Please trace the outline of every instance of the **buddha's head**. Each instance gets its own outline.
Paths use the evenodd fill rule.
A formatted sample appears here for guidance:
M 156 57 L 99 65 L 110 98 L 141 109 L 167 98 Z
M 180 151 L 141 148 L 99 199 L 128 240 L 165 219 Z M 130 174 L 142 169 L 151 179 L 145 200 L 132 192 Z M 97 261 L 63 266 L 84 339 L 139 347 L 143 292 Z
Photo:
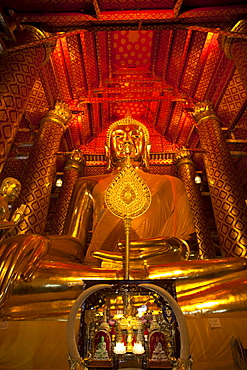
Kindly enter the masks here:
M 21 188 L 21 184 L 17 179 L 10 177 L 8 177 L 4 179 L 0 187 L 0 195 L 4 197 L 6 200 L 7 201 L 13 201 L 19 196 Z
M 149 133 L 145 125 L 138 121 L 130 117 L 127 117 L 123 119 L 115 122 L 109 127 L 107 134 L 106 146 L 107 168 L 109 169 L 111 165 L 116 166 L 120 165 L 126 161 L 127 155 L 130 157 L 132 164 L 138 167 L 143 166 L 148 169 L 148 164 L 151 145 L 149 143 Z

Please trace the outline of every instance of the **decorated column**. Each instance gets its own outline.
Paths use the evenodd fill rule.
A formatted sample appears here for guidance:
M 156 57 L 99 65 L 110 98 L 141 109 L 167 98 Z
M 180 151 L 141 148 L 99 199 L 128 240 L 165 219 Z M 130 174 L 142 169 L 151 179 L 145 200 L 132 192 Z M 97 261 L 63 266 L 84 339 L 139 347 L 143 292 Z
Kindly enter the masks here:
M 199 247 L 199 258 L 204 259 L 215 258 L 216 256 L 211 237 L 210 236 L 210 230 L 208 226 L 208 222 L 204 211 L 204 207 L 202 197 L 199 189 L 195 182 L 196 172 L 195 165 L 192 160 L 189 151 L 185 149 L 181 149 L 177 151 L 174 157 L 178 172 L 178 176 L 183 182 L 185 186 L 189 199 L 194 221 Z
M 30 233 L 39 234 L 44 232 L 45 225 L 48 209 L 53 179 L 55 173 L 56 157 L 62 135 L 65 131 L 67 122 L 71 119 L 71 114 L 66 104 L 62 103 L 57 103 L 54 109 L 49 111 L 45 117 L 40 121 L 40 128 L 34 140 L 34 143 L 26 166 L 21 180 L 22 188 L 18 203 L 18 204 L 25 203 L 27 207 L 23 221 L 19 223 L 16 229 L 20 233 Z
M 0 69 L 1 73 L 0 88 L 0 173 L 5 161 L 18 129 L 20 121 L 24 112 L 30 95 L 35 82 L 38 76 L 43 63 L 49 58 L 52 48 L 47 44 L 41 44 L 34 47 L 23 48 L 13 52 L 1 53 L 0 58 Z M 22 25 L 22 31 L 15 31 L 16 44 L 14 46 L 43 39 L 47 37 L 45 33 L 30 25 Z
M 70 156 L 64 168 L 63 177 L 63 184 L 58 197 L 53 222 L 51 228 L 51 234 L 62 234 L 67 213 L 72 193 L 76 180 L 82 175 L 83 169 L 85 165 L 85 161 L 81 151 L 79 150 L 74 150 Z
M 239 177 L 236 166 L 233 161 L 223 134 L 220 125 L 219 121 L 214 110 L 211 102 L 206 101 L 196 104 L 194 112 L 194 117 L 198 124 L 198 130 L 202 149 L 205 151 L 204 158 L 207 177 L 218 235 L 224 257 L 246 257 L 247 237 L 247 208 L 245 202 L 245 197 L 244 190 Z

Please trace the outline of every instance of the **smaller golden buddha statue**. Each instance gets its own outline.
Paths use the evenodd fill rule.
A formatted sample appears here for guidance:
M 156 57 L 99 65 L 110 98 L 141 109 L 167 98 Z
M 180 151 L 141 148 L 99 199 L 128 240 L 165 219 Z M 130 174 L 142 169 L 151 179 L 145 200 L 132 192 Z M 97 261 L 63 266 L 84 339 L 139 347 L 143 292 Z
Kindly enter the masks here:
M 14 178 L 10 177 L 8 177 L 3 180 L 1 185 L 0 188 L 0 220 L 3 221 L 8 221 L 10 216 L 9 208 L 8 207 L 8 203 L 13 201 L 19 196 L 21 188 L 21 185 L 19 181 Z
M 10 177 L 6 177 L 2 182 L 0 189 L 0 229 L 2 230 L 1 241 L 13 227 L 14 228 L 16 224 L 20 221 L 25 211 L 26 207 L 23 203 L 17 210 L 15 210 L 10 219 L 9 203 L 12 202 L 19 196 L 21 188 L 21 183 L 17 179 Z

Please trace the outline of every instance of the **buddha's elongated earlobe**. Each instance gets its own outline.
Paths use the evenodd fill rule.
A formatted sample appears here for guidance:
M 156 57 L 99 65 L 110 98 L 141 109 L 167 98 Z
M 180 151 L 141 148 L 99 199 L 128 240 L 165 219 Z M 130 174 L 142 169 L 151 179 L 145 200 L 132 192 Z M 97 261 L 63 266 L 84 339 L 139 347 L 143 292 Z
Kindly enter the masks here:
M 143 155 L 143 160 L 144 166 L 148 171 L 149 169 L 149 162 L 150 156 L 151 144 L 147 144 L 146 146 L 145 144 L 145 149 Z
M 110 149 L 105 143 L 105 147 L 106 163 L 106 169 L 109 170 L 111 169 L 111 160 Z

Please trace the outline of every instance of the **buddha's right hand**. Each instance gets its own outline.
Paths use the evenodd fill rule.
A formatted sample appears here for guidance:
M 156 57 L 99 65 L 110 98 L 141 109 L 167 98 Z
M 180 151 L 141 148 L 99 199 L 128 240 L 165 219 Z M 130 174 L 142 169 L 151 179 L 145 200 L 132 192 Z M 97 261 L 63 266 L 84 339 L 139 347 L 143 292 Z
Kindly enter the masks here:
M 179 239 L 173 238 L 169 238 L 169 242 L 167 238 L 159 238 L 155 239 L 149 239 L 130 241 L 130 261 L 139 261 L 137 260 L 148 261 L 156 257 L 169 254 L 175 255 L 178 257 L 175 259 L 182 259 L 181 252 L 181 244 Z M 108 261 L 123 262 L 125 254 L 125 243 L 121 241 L 118 245 L 119 252 L 111 252 L 107 251 L 99 250 L 92 252 L 92 256 L 96 258 L 104 261 Z

